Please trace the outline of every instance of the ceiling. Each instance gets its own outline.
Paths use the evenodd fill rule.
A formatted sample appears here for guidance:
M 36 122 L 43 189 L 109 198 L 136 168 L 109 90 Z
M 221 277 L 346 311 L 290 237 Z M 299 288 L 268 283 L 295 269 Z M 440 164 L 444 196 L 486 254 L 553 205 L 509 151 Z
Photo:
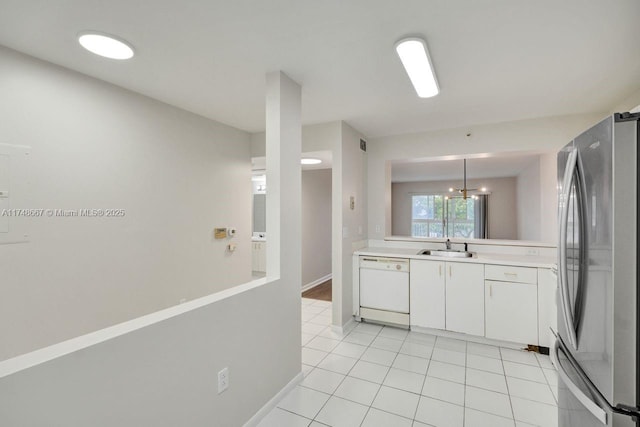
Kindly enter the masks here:
M 386 0 L 232 0 L 137 0 L 0 0 L 0 44 L 115 84 L 250 132 L 264 131 L 265 73 L 280 69 L 303 86 L 303 124 L 342 120 L 371 137 L 557 115 L 606 111 L 640 88 L 640 2 L 636 0 L 595 1 L 565 0 L 514 1 L 510 0 L 468 0 L 464 1 L 406 0 L 397 3 Z M 425 36 L 442 92 L 438 97 L 418 99 L 393 48 L 395 41 L 407 35 Z M 89 29 L 110 33 L 130 41 L 138 54 L 127 63 L 103 59 L 84 51 L 76 41 L 77 32 Z
M 408 162 L 400 162 L 392 164 L 392 182 L 408 182 L 431 181 L 458 180 L 462 183 L 463 177 L 463 157 L 449 156 L 446 160 L 441 158 L 431 160 Z M 467 179 L 500 178 L 517 176 L 528 167 L 539 160 L 540 153 L 504 153 L 506 154 L 488 155 L 480 157 L 467 159 Z

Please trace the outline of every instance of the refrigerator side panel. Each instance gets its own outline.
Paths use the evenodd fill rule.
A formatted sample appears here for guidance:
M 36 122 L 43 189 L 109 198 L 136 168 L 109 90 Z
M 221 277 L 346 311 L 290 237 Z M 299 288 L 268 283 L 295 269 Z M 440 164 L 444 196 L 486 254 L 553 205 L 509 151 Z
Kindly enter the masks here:
M 637 155 L 637 121 L 617 122 L 614 128 L 615 141 L 614 148 L 614 225 L 613 275 L 614 285 L 614 344 L 613 353 L 614 375 L 614 387 L 613 404 L 621 403 L 633 406 L 637 405 L 636 389 L 637 385 L 637 301 L 637 202 Z

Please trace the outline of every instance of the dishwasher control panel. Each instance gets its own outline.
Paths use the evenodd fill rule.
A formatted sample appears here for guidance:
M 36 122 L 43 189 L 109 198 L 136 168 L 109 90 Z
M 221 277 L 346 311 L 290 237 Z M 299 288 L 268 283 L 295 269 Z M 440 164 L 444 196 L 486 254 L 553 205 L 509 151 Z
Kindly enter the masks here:
M 360 268 L 380 270 L 394 271 L 403 272 L 409 272 L 409 259 L 397 258 L 378 257 L 364 256 L 360 256 Z

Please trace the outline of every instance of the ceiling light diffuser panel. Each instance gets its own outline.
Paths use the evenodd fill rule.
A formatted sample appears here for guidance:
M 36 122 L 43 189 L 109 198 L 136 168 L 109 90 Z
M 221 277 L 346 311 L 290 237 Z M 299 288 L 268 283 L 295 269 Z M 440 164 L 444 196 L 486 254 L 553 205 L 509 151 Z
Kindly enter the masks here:
M 131 59 L 134 55 L 133 48 L 126 42 L 114 36 L 97 32 L 87 31 L 79 34 L 78 40 L 81 46 L 87 50 L 97 55 L 111 59 L 122 60 Z
M 439 88 L 434 70 L 429 55 L 425 40 L 418 38 L 405 38 L 396 43 L 396 50 L 405 69 L 419 97 L 424 98 L 433 97 L 439 93 Z

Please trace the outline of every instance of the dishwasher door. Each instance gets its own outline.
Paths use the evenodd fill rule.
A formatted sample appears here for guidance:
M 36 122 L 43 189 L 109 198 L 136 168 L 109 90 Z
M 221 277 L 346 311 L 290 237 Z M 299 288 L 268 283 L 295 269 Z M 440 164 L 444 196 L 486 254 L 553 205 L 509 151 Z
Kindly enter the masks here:
M 360 261 L 360 307 L 381 310 L 409 314 L 409 259 L 404 259 L 382 258 L 362 257 Z

